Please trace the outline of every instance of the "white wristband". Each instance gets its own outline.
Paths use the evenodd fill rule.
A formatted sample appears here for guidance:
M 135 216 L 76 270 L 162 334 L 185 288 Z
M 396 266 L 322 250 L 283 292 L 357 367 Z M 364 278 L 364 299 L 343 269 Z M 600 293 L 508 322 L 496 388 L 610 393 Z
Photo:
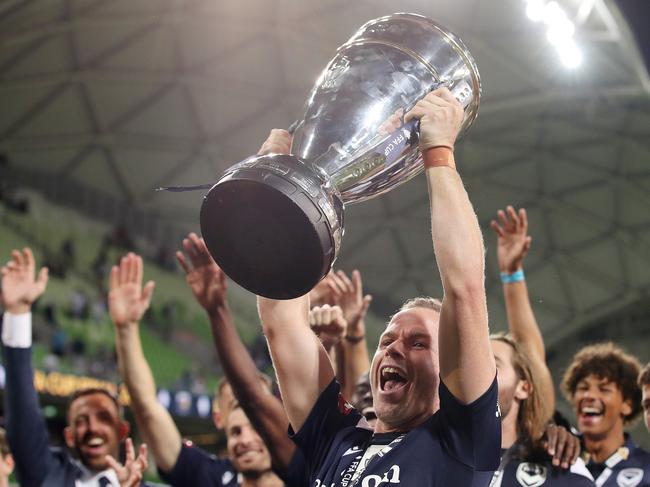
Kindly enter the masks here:
M 31 312 L 17 315 L 5 312 L 3 317 L 2 336 L 2 341 L 5 346 L 15 348 L 30 348 L 32 345 L 32 321 Z

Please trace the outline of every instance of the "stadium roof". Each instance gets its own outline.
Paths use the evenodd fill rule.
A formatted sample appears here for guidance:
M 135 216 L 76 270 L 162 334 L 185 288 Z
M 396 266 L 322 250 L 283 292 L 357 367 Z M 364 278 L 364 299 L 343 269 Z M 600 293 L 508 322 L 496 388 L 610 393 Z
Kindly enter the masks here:
M 168 194 L 151 191 L 157 186 L 204 183 L 216 179 L 225 168 L 255 151 L 272 127 L 287 127 L 296 119 L 315 79 L 338 47 L 365 21 L 398 10 L 424 14 L 449 27 L 466 42 L 477 62 L 483 81 L 483 99 L 478 119 L 456 150 L 459 166 L 484 228 L 489 259 L 488 282 L 493 323 L 504 323 L 490 218 L 507 203 L 528 208 L 534 240 L 526 270 L 539 321 L 551 346 L 598 317 L 649 296 L 650 282 L 650 104 L 648 77 L 626 26 L 610 1 L 600 0 L 563 0 L 559 2 L 576 24 L 576 39 L 584 55 L 581 67 L 565 69 L 541 26 L 528 20 L 524 0 L 347 1 L 333 0 L 156 0 L 88 1 L 66 0 L 6 0 L 0 7 L 0 149 L 15 167 L 65 185 L 72 182 L 108 196 L 181 229 L 197 229 L 201 193 Z M 421 177 L 383 197 L 348 208 L 343 250 L 337 265 L 347 270 L 358 266 L 375 298 L 374 308 L 384 317 L 408 296 L 441 293 L 430 243 L 426 185 Z

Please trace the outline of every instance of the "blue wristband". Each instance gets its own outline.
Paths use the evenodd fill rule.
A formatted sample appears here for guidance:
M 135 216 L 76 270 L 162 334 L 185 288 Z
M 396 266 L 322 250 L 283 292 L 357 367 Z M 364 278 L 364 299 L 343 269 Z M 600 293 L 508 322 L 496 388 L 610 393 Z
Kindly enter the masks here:
M 511 274 L 504 272 L 500 273 L 501 282 L 504 284 L 510 284 L 523 281 L 525 280 L 524 271 L 521 269 Z

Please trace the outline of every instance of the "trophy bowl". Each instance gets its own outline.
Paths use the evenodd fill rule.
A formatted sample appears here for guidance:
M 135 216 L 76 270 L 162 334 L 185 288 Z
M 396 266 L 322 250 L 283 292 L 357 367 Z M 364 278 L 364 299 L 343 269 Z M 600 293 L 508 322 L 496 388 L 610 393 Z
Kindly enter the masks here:
M 376 197 L 409 180 L 424 169 L 418 145 L 418 120 L 404 123 L 403 114 L 436 87 L 447 86 L 465 110 L 461 133 L 469 127 L 477 115 L 481 91 L 480 77 L 472 56 L 459 38 L 430 19 L 415 14 L 397 13 L 367 22 L 342 46 L 320 75 L 306 103 L 305 112 L 294 131 L 290 155 L 273 154 L 251 157 L 229 168 L 205 196 L 200 213 L 201 230 L 207 246 L 217 263 L 231 279 L 255 294 L 276 299 L 290 299 L 306 294 L 329 272 L 339 251 L 344 228 L 344 205 Z

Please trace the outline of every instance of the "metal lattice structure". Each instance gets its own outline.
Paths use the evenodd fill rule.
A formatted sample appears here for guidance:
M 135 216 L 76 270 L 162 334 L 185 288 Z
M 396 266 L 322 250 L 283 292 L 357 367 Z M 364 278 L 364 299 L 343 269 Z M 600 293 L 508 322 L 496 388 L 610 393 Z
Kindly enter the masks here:
M 192 184 L 215 180 L 226 167 L 255 151 L 271 127 L 286 127 L 298 116 L 312 84 L 333 53 L 363 22 L 395 10 L 394 1 L 200 0 L 119 1 L 8 0 L 0 5 L 0 149 L 19 170 L 45 174 L 52 182 L 80 184 L 184 230 L 198 228 L 199 193 L 168 194 L 151 191 L 157 186 Z M 568 0 L 561 2 L 577 24 L 577 39 L 585 52 L 583 67 L 571 72 L 563 68 L 544 38 L 544 32 L 526 20 L 522 0 L 483 2 L 477 0 L 431 1 L 403 1 L 398 9 L 430 16 L 459 34 L 472 51 L 482 75 L 484 95 L 479 118 L 457 149 L 457 160 L 485 232 L 489 258 L 488 283 L 492 320 L 497 329 L 505 323 L 489 221 L 498 209 L 510 204 L 528 208 L 534 244 L 525 268 L 538 317 L 550 348 L 603 314 L 648 297 L 650 284 L 650 103 L 648 77 L 623 22 L 606 0 Z M 387 316 L 404 298 L 441 292 L 430 243 L 426 186 L 420 178 L 381 198 L 349 208 L 340 267 L 361 269 L 379 315 Z

